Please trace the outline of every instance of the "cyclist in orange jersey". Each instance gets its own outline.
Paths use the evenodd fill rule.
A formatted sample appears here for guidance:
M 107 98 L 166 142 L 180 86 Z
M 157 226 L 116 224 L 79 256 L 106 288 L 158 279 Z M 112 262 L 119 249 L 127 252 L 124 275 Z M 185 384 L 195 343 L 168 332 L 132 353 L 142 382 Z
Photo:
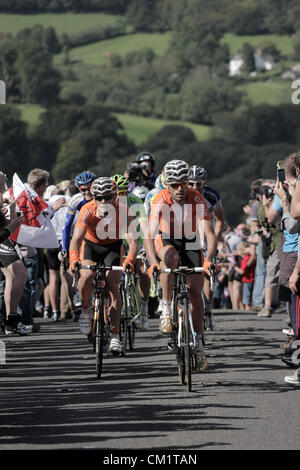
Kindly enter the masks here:
M 128 253 L 123 264 L 124 270 L 128 264 L 133 272 L 138 248 L 135 233 L 127 233 L 129 224 L 131 220 L 126 206 L 120 206 L 117 196 L 117 187 L 113 178 L 96 178 L 90 189 L 94 199 L 81 208 L 70 245 L 69 255 L 70 259 L 70 269 L 74 272 L 76 264 L 79 268 L 82 260 L 82 264 L 89 264 L 102 261 L 106 266 L 120 265 L 120 253 L 123 235 L 128 243 Z M 120 320 L 122 304 L 119 289 L 119 284 L 121 275 L 120 271 L 107 271 L 107 282 L 110 304 L 110 314 L 112 326 L 112 337 L 109 350 L 117 353 L 122 351 L 122 344 L 119 338 Z M 89 334 L 91 330 L 91 313 L 89 307 L 95 273 L 90 270 L 81 270 L 78 286 L 82 302 L 82 311 L 79 319 L 80 329 L 83 334 Z
M 217 240 L 213 229 L 212 222 L 203 197 L 199 192 L 188 187 L 189 171 L 189 165 L 181 160 L 173 160 L 166 164 L 163 170 L 163 176 L 166 189 L 155 195 L 152 201 L 149 223 L 149 233 L 146 242 L 147 252 L 151 266 L 147 272 L 152 276 L 155 265 L 158 269 L 175 268 L 179 265 L 188 267 L 203 266 L 207 273 L 216 251 Z M 197 333 L 195 354 L 199 355 L 199 369 L 204 371 L 208 368 L 203 349 L 203 317 L 204 313 L 202 295 L 203 283 L 204 279 L 202 275 L 192 273 L 188 278 L 189 295 L 195 332 Z M 169 334 L 172 329 L 172 321 L 170 305 L 173 287 L 173 276 L 168 274 L 161 274 L 160 279 L 163 300 L 160 327 L 160 331 L 165 334 Z M 207 243 L 206 257 L 204 260 L 202 244 L 206 237 Z M 158 256 L 160 264 L 156 261 Z

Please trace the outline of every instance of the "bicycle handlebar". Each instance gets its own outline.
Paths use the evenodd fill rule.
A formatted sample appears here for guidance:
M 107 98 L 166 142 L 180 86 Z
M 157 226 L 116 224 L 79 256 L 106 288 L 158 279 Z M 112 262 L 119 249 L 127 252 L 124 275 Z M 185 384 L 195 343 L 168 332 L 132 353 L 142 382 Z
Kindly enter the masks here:
M 102 269 L 106 271 L 110 270 L 113 271 L 123 271 L 123 267 L 121 266 L 104 266 L 97 264 L 94 264 L 90 265 L 81 265 L 79 269 L 90 269 L 94 271 L 95 271 L 98 269 Z

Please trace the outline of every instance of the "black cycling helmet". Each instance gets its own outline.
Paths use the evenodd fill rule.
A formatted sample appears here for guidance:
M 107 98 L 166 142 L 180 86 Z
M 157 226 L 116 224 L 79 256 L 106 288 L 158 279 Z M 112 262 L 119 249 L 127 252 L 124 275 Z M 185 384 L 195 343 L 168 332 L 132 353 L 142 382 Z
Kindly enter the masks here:
M 206 181 L 207 179 L 207 171 L 202 167 L 200 167 L 196 165 L 190 167 L 190 171 L 189 180 L 198 182 L 199 181 Z
M 152 168 L 154 168 L 155 164 L 155 159 L 154 155 L 149 152 L 142 152 L 138 154 L 136 158 L 136 162 L 140 164 L 141 163 L 144 161 L 150 161 L 152 164 Z

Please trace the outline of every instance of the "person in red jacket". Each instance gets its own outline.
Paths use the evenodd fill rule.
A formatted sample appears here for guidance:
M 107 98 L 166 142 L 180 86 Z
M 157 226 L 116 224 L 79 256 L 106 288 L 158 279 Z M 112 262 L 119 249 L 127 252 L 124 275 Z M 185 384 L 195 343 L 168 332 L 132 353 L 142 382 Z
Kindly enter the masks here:
M 246 242 L 242 242 L 238 247 L 238 249 L 242 256 L 240 267 L 235 267 L 235 270 L 242 276 L 241 280 L 242 284 L 242 300 L 243 306 L 245 310 L 251 310 L 252 306 L 252 294 L 254 283 L 255 275 L 256 259 L 255 246 L 250 244 Z

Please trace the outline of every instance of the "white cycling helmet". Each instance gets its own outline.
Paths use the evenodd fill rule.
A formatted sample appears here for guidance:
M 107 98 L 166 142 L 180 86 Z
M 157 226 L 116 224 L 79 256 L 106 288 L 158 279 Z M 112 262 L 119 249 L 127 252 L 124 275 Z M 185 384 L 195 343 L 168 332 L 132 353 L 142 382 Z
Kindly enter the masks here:
M 99 177 L 94 180 L 91 187 L 91 192 L 95 197 L 100 196 L 105 196 L 110 194 L 113 195 L 115 194 L 117 190 L 117 186 L 115 182 L 112 178 L 108 177 Z
M 190 170 L 189 165 L 185 162 L 181 160 L 172 160 L 165 165 L 162 172 L 164 183 L 168 184 L 173 181 L 180 182 L 187 181 L 189 178 Z
M 149 192 L 149 190 L 146 186 L 142 185 L 141 186 L 137 186 L 130 192 L 133 194 L 138 197 L 143 201 L 144 201 L 146 197 Z

